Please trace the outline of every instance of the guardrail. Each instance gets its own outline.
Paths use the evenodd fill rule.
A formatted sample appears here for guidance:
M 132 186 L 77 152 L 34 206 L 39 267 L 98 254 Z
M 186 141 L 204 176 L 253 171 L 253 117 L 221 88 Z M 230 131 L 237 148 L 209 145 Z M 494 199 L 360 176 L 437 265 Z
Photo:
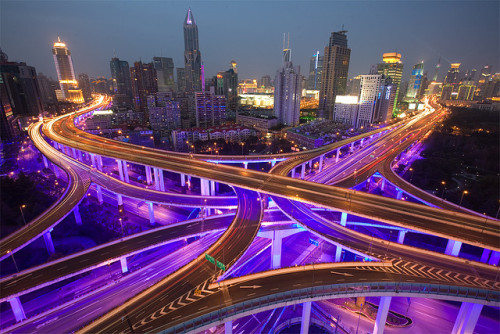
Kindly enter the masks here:
M 393 295 L 404 296 L 413 295 L 439 297 L 443 299 L 474 301 L 489 305 L 500 305 L 500 291 L 495 291 L 446 285 L 420 283 L 394 282 L 390 283 L 384 282 L 366 282 L 362 283 L 354 283 L 338 284 L 306 288 L 273 294 L 234 304 L 196 317 L 161 331 L 160 334 L 183 333 L 202 330 L 202 327 L 210 326 L 215 323 L 221 324 L 226 321 L 246 315 L 257 313 L 270 308 L 280 307 L 275 304 L 286 305 L 318 300 L 336 298 L 340 296 L 351 297 L 373 295 Z

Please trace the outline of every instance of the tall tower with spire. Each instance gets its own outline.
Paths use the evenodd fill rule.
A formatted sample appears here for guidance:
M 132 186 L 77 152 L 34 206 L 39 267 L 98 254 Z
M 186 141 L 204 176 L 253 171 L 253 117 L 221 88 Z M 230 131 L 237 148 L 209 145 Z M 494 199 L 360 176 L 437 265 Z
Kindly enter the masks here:
M 186 90 L 190 92 L 201 90 L 201 54 L 199 50 L 198 29 L 191 10 L 189 7 L 183 26 L 185 50 L 184 55 L 186 86 Z

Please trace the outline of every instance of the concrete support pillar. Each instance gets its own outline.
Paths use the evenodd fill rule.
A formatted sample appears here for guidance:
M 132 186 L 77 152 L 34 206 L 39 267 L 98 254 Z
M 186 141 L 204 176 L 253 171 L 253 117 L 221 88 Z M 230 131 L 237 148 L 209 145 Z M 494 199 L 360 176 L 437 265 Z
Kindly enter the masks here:
M 180 177 L 181 185 L 183 188 L 186 184 L 185 178 L 185 174 L 182 174 L 181 172 Z
M 210 183 L 210 194 L 211 196 L 215 196 L 215 181 L 209 181 Z
M 380 182 L 381 182 L 380 190 L 383 192 L 385 189 L 386 182 L 385 179 L 382 178 Z
M 103 202 L 102 190 L 101 186 L 97 185 L 96 184 L 96 188 L 97 198 L 100 204 L 104 203 Z
M 283 238 L 280 232 L 281 231 L 273 231 L 272 243 L 271 247 L 272 257 L 272 269 L 277 269 L 281 267 L 281 262 L 282 244 L 282 240 Z
M 401 200 L 403 193 L 403 191 L 399 189 L 397 189 L 397 192 L 396 199 Z
M 274 161 L 271 161 L 271 165 L 273 168 L 276 164 L 276 160 L 272 160 Z
M 91 153 L 90 152 L 91 161 L 91 165 L 95 168 L 97 168 L 96 160 L 95 158 L 95 154 Z
M 384 331 L 385 326 L 389 309 L 392 298 L 391 296 L 384 296 L 380 298 L 380 301 L 377 314 L 377 315 L 373 331 L 373 334 L 382 334 Z
M 350 152 L 353 152 L 354 148 L 354 142 L 352 142 L 350 146 Z
M 301 165 L 301 179 L 303 180 L 305 176 L 305 169 L 306 165 L 305 163 Z
M 121 265 L 122 273 L 127 273 L 129 271 L 128 266 L 127 260 L 126 257 L 122 257 L 120 260 Z
M 405 243 L 404 242 L 405 236 L 407 231 L 401 230 L 398 233 L 398 237 L 397 242 L 401 244 Z
M 362 147 L 364 142 L 364 138 L 362 138 L 360 142 L 360 147 Z
M 347 218 L 347 214 L 346 212 L 342 212 L 341 215 L 341 219 L 340 223 L 342 226 L 346 226 Z
M 78 157 L 79 161 L 82 161 L 83 163 L 83 158 L 81 150 L 76 151 L 78 152 Z
M 152 226 L 155 222 L 154 211 L 153 203 L 151 202 L 147 202 L 148 206 L 149 216 L 150 223 Z
M 54 164 L 52 165 L 54 174 L 56 178 L 60 178 L 61 176 L 61 172 L 59 168 L 56 164 Z
M 320 156 L 319 165 L 318 171 L 320 172 L 322 171 L 324 158 L 325 155 L 324 154 Z
M 462 245 L 462 242 L 450 239 L 449 238 L 445 252 L 446 255 L 457 256 L 458 256 Z
M 47 159 L 45 155 L 42 155 L 42 157 L 44 165 L 45 168 L 49 168 L 48 160 Z
M 480 262 L 487 263 L 491 253 L 491 250 L 488 249 L 484 249 L 482 253 L 482 255 L 480 259 Z
M 51 232 L 49 231 L 45 233 L 44 232 L 43 236 L 46 247 L 49 254 L 50 255 L 54 254 L 55 252 L 55 250 L 53 242 L 51 236 Z
M 335 262 L 341 262 L 342 249 L 338 244 L 336 247 L 335 258 Z
M 335 160 L 336 163 L 339 161 L 340 149 L 339 147 L 336 151 L 336 155 Z
M 8 300 L 10 304 L 14 315 L 17 323 L 18 322 L 19 322 L 26 319 L 26 315 L 25 314 L 24 309 L 20 301 L 19 297 L 15 297 Z
M 472 334 L 477 323 L 479 317 L 481 313 L 483 306 L 482 304 L 476 304 L 463 302 L 458 313 L 452 332 L 452 334 Z
M 200 179 L 200 185 L 201 195 L 204 196 L 209 196 L 210 194 L 209 180 L 201 178 Z
M 295 167 L 294 167 L 291 172 L 291 177 L 294 178 L 295 178 Z
M 98 155 L 96 157 L 97 165 L 97 169 L 102 172 L 103 170 L 103 165 L 102 156 Z
M 73 211 L 77 225 L 81 225 L 82 223 L 81 214 L 80 216 L 79 208 L 78 204 L 74 206 Z
M 161 191 L 165 191 L 165 184 L 163 174 L 163 170 L 158 168 L 158 172 L 157 170 L 159 181 L 159 186 Z
M 313 159 L 312 159 L 308 161 L 309 165 L 309 168 L 311 172 L 313 168 Z
M 152 180 L 151 167 L 149 166 L 145 166 L 145 168 L 147 184 L 150 185 L 152 184 Z
M 155 186 L 155 190 L 160 190 L 160 186 L 159 173 L 158 168 L 153 168 L 154 180 Z
M 118 209 L 120 213 L 123 212 L 124 208 L 123 203 L 123 198 L 121 194 L 117 194 L 117 197 Z
M 301 329 L 300 334 L 308 334 L 309 327 L 310 323 L 311 309 L 312 302 L 305 302 L 304 301 L 302 310 Z
M 490 258 L 488 262 L 488 264 L 497 266 L 499 262 L 500 258 L 500 252 L 493 251 Z
M 124 175 L 122 165 L 122 161 L 120 160 L 116 160 L 119 173 L 119 177 L 121 181 L 124 181 Z
M 72 147 L 71 149 L 72 153 L 72 157 L 75 159 L 77 159 L 77 154 L 75 148 Z
M 245 169 L 248 169 L 248 162 L 243 162 L 243 165 Z
M 233 324 L 232 325 L 232 320 L 225 322 L 225 334 L 232 334 Z
M 125 180 L 125 182 L 130 183 L 129 175 L 128 170 L 127 161 L 122 161 L 123 172 Z

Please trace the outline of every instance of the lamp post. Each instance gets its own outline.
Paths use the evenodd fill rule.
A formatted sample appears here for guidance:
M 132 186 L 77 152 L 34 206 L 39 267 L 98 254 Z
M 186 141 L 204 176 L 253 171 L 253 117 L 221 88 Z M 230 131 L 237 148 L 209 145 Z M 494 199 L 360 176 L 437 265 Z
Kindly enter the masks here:
M 443 200 L 445 189 L 446 189 L 445 186 L 446 185 L 445 181 L 441 181 L 441 183 L 443 187 L 442 194 L 441 193 L 441 197 Z
M 121 230 L 122 238 L 124 237 L 124 233 L 122 221 L 122 219 L 120 216 L 119 221 L 121 226 Z
M 410 178 L 410 183 L 412 183 L 413 173 L 413 168 L 409 168 L 410 173 L 411 171 Z
M 243 156 L 244 152 L 243 154 L 243 150 L 245 143 L 243 142 L 241 142 L 242 153 L 241 153 Z
M 19 268 L 18 268 L 17 264 L 13 255 L 13 252 L 9 250 L 8 249 L 7 253 L 10 253 L 11 256 L 15 266 L 17 272 L 19 272 Z
M 21 210 L 27 206 L 24 204 L 19 207 L 21 212 L 24 223 L 25 226 L 26 224 L 26 222 L 23 210 Z
M 462 201 L 465 194 L 468 194 L 468 191 L 466 190 L 464 190 L 462 194 L 461 199 L 459 205 L 460 207 L 462 205 Z

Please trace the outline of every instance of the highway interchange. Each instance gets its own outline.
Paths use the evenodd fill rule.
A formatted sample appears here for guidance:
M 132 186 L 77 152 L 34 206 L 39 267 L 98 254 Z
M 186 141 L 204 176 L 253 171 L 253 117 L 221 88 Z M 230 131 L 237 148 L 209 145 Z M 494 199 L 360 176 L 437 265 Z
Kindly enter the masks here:
M 345 265 L 344 272 L 348 282 L 361 282 L 369 269 L 371 282 L 396 281 L 394 274 L 407 281 L 447 284 L 451 286 L 465 286 L 486 291 L 498 291 L 497 268 L 480 263 L 430 252 L 368 236 L 327 220 L 312 212 L 306 203 L 347 212 L 398 226 L 464 242 L 498 251 L 498 221 L 469 214 L 433 208 L 336 187 L 328 186 L 286 177 L 291 169 L 347 143 L 343 142 L 326 148 L 293 155 L 279 156 L 288 160 L 277 165 L 270 174 L 197 160 L 198 156 L 183 154 L 165 154 L 154 150 L 116 142 L 88 134 L 75 128 L 72 115 L 45 122 L 43 132 L 49 139 L 71 147 L 107 157 L 192 175 L 231 185 L 237 196 L 237 211 L 235 216 L 230 215 L 210 217 L 203 221 L 214 231 L 227 229 L 207 252 L 223 262 L 228 269 L 247 249 L 257 233 L 264 210 L 263 197 L 258 193 L 270 195 L 285 213 L 307 229 L 334 243 L 383 261 L 364 264 L 361 270 L 359 264 Z M 197 298 L 192 295 L 195 288 L 214 278 L 214 267 L 201 256 L 90 325 L 83 331 L 129 331 L 131 327 L 140 331 L 167 329 L 226 305 L 273 294 L 281 277 L 271 272 L 267 278 L 247 278 L 254 285 L 270 284 L 271 288 L 259 290 L 254 296 L 245 295 L 237 288 L 222 289 L 204 298 Z M 91 181 L 105 188 L 132 198 L 137 198 L 159 203 L 174 203 L 197 207 L 235 207 L 236 197 L 186 196 L 150 190 L 124 183 L 59 153 L 40 137 L 40 123 L 30 129 L 32 138 L 39 149 L 53 162 L 64 161 L 58 164 L 65 169 L 71 180 L 69 189 L 86 190 L 61 210 L 55 206 L 48 211 L 66 211 L 81 200 Z M 106 261 L 114 261 L 125 254 L 143 250 L 140 237 L 132 236 L 121 242 L 102 246 L 109 247 L 109 252 L 90 258 L 83 253 L 74 256 L 90 263 L 71 267 L 62 261 L 26 271 L 12 282 L 7 278 L 2 279 L 2 298 L 35 287 L 35 283 L 52 282 L 58 277 L 90 269 Z M 393 172 L 389 165 L 399 153 L 432 127 L 431 121 L 427 121 L 427 127 L 418 123 L 419 131 L 409 128 L 412 122 L 399 126 L 385 136 L 407 136 L 398 138 L 403 143 L 397 150 L 383 151 L 375 162 L 363 163 L 367 167 L 353 171 L 346 167 L 349 176 L 340 180 L 341 185 L 364 180 L 376 170 L 408 192 L 416 191 L 411 185 L 404 184 Z M 158 243 L 143 242 L 152 247 L 164 241 L 202 233 L 199 220 L 149 231 L 143 238 L 157 237 Z M 299 272 L 291 271 L 286 280 L 310 288 L 332 283 L 330 269 L 308 268 Z M 53 227 L 44 223 L 42 218 L 25 239 L 31 239 Z M 186 295 L 197 303 L 177 304 Z M 45 277 L 30 275 L 36 270 L 53 274 Z M 54 274 L 54 266 L 65 266 L 60 274 Z M 438 205 L 453 210 L 457 208 L 440 201 Z M 131 322 L 119 321 L 123 316 L 124 309 Z M 231 161 L 243 161 L 248 157 L 230 157 Z M 13 245 L 20 247 L 27 243 L 13 240 Z M 5 248 L 1 245 L 3 254 L 17 247 Z M 51 222 L 62 220 L 60 212 Z M 169 306 L 176 305 L 175 310 L 164 312 Z M 426 200 L 432 203 L 437 201 L 430 195 Z M 150 316 L 139 317 L 150 309 Z M 322 279 L 310 280 L 311 274 Z M 188 204 L 186 197 L 195 198 Z M 373 268 L 393 268 L 380 271 Z M 379 142 L 391 140 L 384 137 Z M 433 117 L 442 117 L 436 112 Z M 29 232 L 23 229 L 21 235 Z

